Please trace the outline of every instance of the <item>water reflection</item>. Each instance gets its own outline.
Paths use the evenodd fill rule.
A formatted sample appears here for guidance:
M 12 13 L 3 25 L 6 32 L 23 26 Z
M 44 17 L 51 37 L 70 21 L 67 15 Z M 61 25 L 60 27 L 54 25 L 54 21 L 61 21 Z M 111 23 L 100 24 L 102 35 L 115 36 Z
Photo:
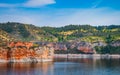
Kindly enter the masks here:
M 61 66 L 63 65 L 66 66 L 66 67 L 63 68 L 66 68 L 66 71 L 62 73 L 64 73 L 64 75 L 68 74 L 68 75 L 120 75 L 120 60 L 119 59 L 89 59 L 89 58 L 84 58 L 84 59 L 67 59 L 67 60 L 66 59 L 59 59 L 59 60 L 58 59 L 55 59 L 56 62 L 59 62 L 59 63 L 56 63 L 56 66 L 58 66 L 59 65 L 59 63 L 64 63 L 64 64 L 62 64 Z M 68 62 L 71 62 L 72 64 L 68 64 Z M 60 72 L 60 70 L 62 71 L 62 69 L 59 69 L 59 72 Z M 66 65 L 64 65 L 65 64 L 65 61 L 67 63 Z M 55 75 L 58 75 L 57 73 Z M 55 67 L 55 68 L 57 68 Z M 64 61 L 64 62 L 63 61 Z
M 86 58 L 82 59 L 55 59 L 54 62 L 50 62 L 38 63 L 0 63 L 0 75 L 119 75 L 120 73 L 120 60 L 118 59 L 89 59 Z
M 50 63 L 46 62 L 44 63 L 0 63 L 0 74 L 5 75 L 53 75 L 52 72 L 53 74 L 53 62 L 48 62 Z M 50 72 L 51 74 L 48 74 L 48 71 L 52 71 Z

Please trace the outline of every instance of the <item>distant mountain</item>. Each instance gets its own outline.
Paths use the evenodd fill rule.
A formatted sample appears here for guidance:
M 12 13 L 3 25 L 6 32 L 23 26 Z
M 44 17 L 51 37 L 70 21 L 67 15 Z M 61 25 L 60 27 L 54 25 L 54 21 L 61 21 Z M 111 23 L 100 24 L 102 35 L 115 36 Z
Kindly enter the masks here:
M 5 38 L 7 39 L 5 40 L 13 40 L 10 38 L 9 37 L 15 38 L 16 40 L 29 41 L 41 41 L 58 42 L 64 42 L 76 40 L 81 41 L 93 42 L 100 41 L 108 43 L 113 41 L 118 40 L 120 39 L 120 25 L 115 25 L 103 26 L 99 26 L 83 25 L 69 25 L 62 27 L 38 27 L 30 24 L 26 24 L 11 22 L 7 22 L 9 23 L 0 23 L 0 29 L 1 31 L 0 36 L 4 37 Z M 5 33 L 7 35 L 1 35 Z

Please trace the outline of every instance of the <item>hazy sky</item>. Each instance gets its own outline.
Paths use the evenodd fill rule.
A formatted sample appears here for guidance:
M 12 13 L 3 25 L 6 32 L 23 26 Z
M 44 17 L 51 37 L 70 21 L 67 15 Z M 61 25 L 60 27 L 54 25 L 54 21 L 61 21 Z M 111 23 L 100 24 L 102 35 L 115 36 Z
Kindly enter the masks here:
M 120 26 L 120 0 L 0 0 L 0 22 L 18 22 L 32 24 L 39 26 L 62 26 L 70 24 L 83 24 L 100 25 L 104 25 L 119 24 Z

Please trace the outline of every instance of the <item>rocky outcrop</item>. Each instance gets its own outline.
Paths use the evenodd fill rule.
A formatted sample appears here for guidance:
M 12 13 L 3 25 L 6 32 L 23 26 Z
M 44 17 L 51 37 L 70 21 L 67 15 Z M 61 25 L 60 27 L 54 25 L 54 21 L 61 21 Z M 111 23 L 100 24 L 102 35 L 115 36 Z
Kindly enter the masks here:
M 11 42 L 10 45 L 9 43 L 7 48 L 2 48 L 1 46 L 0 51 L 0 61 L 3 62 L 3 61 L 6 62 L 37 62 L 48 61 L 52 61 L 53 57 L 53 55 L 54 51 L 52 47 L 43 46 L 39 46 L 34 48 L 32 44 L 33 43 L 22 42 L 18 42 L 14 43 L 16 42 Z
M 115 47 L 120 46 L 120 40 L 116 40 L 118 41 L 113 41 L 110 45 Z
M 77 49 L 82 52 L 88 54 L 94 54 L 95 52 L 95 51 L 91 43 L 85 42 L 80 42 L 79 44 L 78 42 L 78 45 Z
M 34 43 L 42 46 L 53 47 L 55 51 L 56 50 L 68 50 L 66 44 L 67 43 L 56 43 L 44 42 L 34 42 Z
M 66 45 L 66 44 L 61 43 L 57 43 L 53 46 L 54 48 L 54 50 L 67 50 L 68 49 Z
M 64 54 L 68 53 L 73 54 L 71 53 L 76 54 L 82 53 L 85 54 L 95 54 L 96 52 L 95 47 L 98 46 L 106 46 L 107 44 L 106 43 L 101 41 L 93 42 L 92 43 L 84 41 L 76 40 L 75 41 L 63 42 L 40 42 L 38 41 L 33 43 L 36 44 L 43 46 L 52 47 L 53 47 L 55 51 L 55 53 L 60 53 L 60 54 L 64 53 Z
M 79 52 L 81 53 L 92 54 L 96 53 L 94 47 L 95 46 L 98 44 L 95 45 L 91 43 L 80 41 L 81 42 L 77 41 L 79 42 L 75 41 L 73 42 L 69 42 L 59 43 L 61 42 L 55 43 L 49 43 L 45 42 L 47 43 L 43 42 L 37 42 L 37 44 L 39 44 L 43 46 L 49 46 L 55 48 L 53 49 L 59 53 L 58 51 L 62 52 L 63 54 L 65 51 L 65 53 L 72 52 L 70 53 L 74 52 L 74 54 L 76 50 L 76 53 Z M 100 44 L 97 45 L 104 45 L 100 43 Z M 68 52 L 66 52 L 66 51 L 67 51 Z
M 8 45 L 8 47 L 12 48 L 17 47 L 26 47 L 28 49 L 33 46 L 33 43 L 31 42 L 22 42 L 18 41 L 20 42 L 10 42 Z

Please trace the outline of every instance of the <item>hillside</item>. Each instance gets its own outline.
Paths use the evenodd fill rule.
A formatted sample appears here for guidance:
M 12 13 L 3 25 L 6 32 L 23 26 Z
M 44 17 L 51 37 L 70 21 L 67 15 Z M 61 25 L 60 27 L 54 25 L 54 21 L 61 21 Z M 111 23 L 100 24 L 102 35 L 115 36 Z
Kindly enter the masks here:
M 8 34 L 12 36 L 12 37 L 16 37 L 16 39 L 24 41 L 42 41 L 57 42 L 70 41 L 75 40 L 91 42 L 101 41 L 109 43 L 110 42 L 120 39 L 120 25 L 116 25 L 104 26 L 98 26 L 98 27 L 87 25 L 69 25 L 62 27 L 54 28 L 56 27 L 38 27 L 33 25 L 27 24 L 17 23 L 11 22 L 7 22 L 9 23 L 0 23 L 0 29 L 5 32 L 0 32 L 2 33 L 6 32 L 6 34 Z M 8 39 L 10 38 L 5 36 L 7 40 Z
M 10 41 L 35 41 L 44 46 L 45 45 L 49 46 L 53 46 L 56 51 L 54 52 L 57 53 L 91 53 L 102 53 L 100 54 L 109 53 L 113 54 L 112 53 L 116 54 L 120 53 L 119 48 L 120 50 L 120 25 L 114 25 L 104 26 L 100 26 L 82 25 L 69 25 L 62 27 L 38 27 L 30 24 L 26 24 L 11 22 L 7 22 L 9 23 L 0 23 L 0 46 L 4 46 Z
M 77 40 L 91 42 L 101 41 L 105 42 L 109 42 L 114 41 L 120 39 L 120 25 L 116 25 L 104 26 L 98 26 L 98 27 L 87 25 L 69 25 L 67 26 L 66 26 L 58 28 L 46 27 L 42 27 L 42 29 L 49 33 L 50 33 L 59 39 L 57 40 L 60 41 L 64 41 Z
M 13 37 L 15 37 L 15 39 L 23 41 L 52 41 L 50 40 L 49 39 L 49 38 L 54 39 L 56 38 L 50 34 L 39 27 L 37 27 L 33 25 L 18 23 L 9 22 L 7 23 L 0 23 L 0 28 L 2 31 L 6 31 L 5 32 Z M 5 37 L 8 39 L 10 39 L 8 37 L 4 36 Z M 0 36 L 2 33 L 1 31 L 1 33 Z
M 15 41 L 17 40 L 13 37 L 15 36 L 12 36 L 8 33 L 0 29 L 0 47 L 3 46 L 1 47 L 8 45 L 6 44 L 10 41 Z

